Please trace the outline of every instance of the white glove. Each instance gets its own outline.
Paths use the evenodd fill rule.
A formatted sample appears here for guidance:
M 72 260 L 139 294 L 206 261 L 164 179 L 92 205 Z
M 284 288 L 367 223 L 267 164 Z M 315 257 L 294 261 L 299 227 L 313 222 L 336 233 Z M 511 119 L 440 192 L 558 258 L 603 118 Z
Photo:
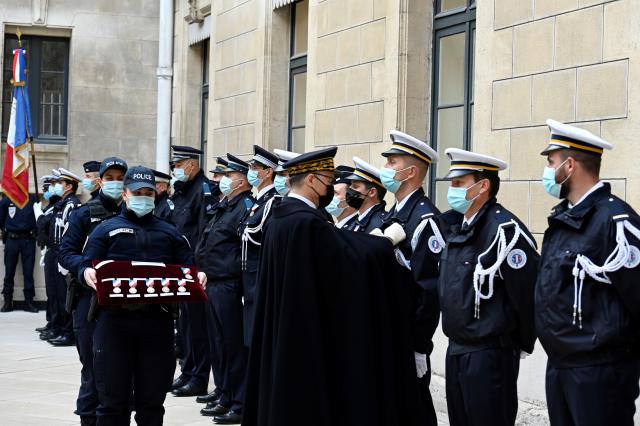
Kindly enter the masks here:
M 378 228 L 376 228 L 370 232 L 370 236 L 371 235 L 379 237 L 384 237 L 384 235 L 382 231 Z
M 530 354 L 524 351 L 521 351 L 520 354 L 520 359 L 523 360 L 532 354 Z
M 97 282 L 97 278 L 95 269 L 91 268 L 86 268 L 83 272 L 83 277 L 87 285 L 95 290 L 97 290 L 96 286 Z
M 385 229 L 384 236 L 390 240 L 395 247 L 400 243 L 405 240 L 406 234 L 402 226 L 399 223 L 395 222 Z
M 58 263 L 58 272 L 65 276 L 67 275 L 69 271 L 68 270 L 64 268 Z
M 205 288 L 206 290 L 207 276 L 204 272 L 203 272 L 198 272 L 197 276 L 200 284 L 204 290 Z
M 41 256 L 39 262 L 40 266 L 43 267 L 45 266 L 45 255 L 47 251 L 47 250 L 46 246 L 45 248 L 41 250 Z
M 43 213 L 41 205 L 41 202 L 36 202 L 38 203 L 34 203 L 33 208 L 34 213 L 36 221 Z
M 418 353 L 419 352 L 414 352 L 415 359 L 416 365 L 417 376 L 418 378 L 422 378 L 428 371 L 427 358 L 426 354 Z

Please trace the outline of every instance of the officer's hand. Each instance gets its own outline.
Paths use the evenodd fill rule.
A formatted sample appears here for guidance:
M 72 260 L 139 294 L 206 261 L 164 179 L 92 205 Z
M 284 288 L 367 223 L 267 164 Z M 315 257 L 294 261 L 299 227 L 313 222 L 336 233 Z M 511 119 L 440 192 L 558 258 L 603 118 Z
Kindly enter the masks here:
M 97 291 L 96 285 L 97 283 L 97 278 L 95 269 L 91 268 L 86 268 L 83 273 L 83 276 L 86 284 L 92 288 Z
M 520 359 L 523 360 L 529 356 L 530 354 L 525 351 L 520 351 Z
M 386 228 L 383 234 L 391 241 L 394 246 L 396 246 L 400 243 L 406 239 L 406 234 L 404 230 L 400 224 L 395 222 Z
M 203 288 L 203 290 L 206 286 L 207 281 L 207 277 L 205 273 L 203 272 L 198 272 L 197 276 L 200 284 Z
M 422 378 L 428 371 L 428 367 L 427 363 L 426 354 L 418 353 L 419 352 L 414 352 L 415 359 L 416 365 L 417 376 L 418 378 Z

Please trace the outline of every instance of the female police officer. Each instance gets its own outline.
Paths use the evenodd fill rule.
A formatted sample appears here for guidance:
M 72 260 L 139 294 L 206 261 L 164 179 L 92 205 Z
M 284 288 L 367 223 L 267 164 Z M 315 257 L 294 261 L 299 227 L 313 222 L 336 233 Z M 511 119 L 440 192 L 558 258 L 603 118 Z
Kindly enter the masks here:
M 94 337 L 94 371 L 100 402 L 96 413 L 98 425 L 128 425 L 130 421 L 129 399 L 132 385 L 135 389 L 135 418 L 138 425 L 162 425 L 165 396 L 171 385 L 175 367 L 172 315 L 165 305 L 143 304 L 104 308 L 98 314 Z M 123 199 L 126 205 L 120 215 L 98 225 L 89 238 L 84 251 L 83 262 L 80 274 L 85 283 L 94 289 L 97 281 L 96 272 L 91 266 L 93 260 L 133 260 L 185 265 L 193 265 L 193 254 L 188 242 L 173 226 L 153 215 L 155 192 L 155 179 L 152 170 L 141 166 L 129 168 L 125 176 Z M 198 277 L 203 286 L 207 277 L 199 272 Z

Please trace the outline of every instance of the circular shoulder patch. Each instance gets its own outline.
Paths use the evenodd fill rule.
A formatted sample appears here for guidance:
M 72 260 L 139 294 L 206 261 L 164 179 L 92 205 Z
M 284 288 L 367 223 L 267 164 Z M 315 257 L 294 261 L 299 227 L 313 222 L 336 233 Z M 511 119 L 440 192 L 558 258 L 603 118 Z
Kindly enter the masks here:
M 440 242 L 436 237 L 437 236 L 431 236 L 428 241 L 429 250 L 436 254 L 441 252 L 443 248 L 441 243 Z
M 520 249 L 514 249 L 507 255 L 507 262 L 510 267 L 514 269 L 520 269 L 525 266 L 527 261 L 527 257 L 524 251 Z
M 640 263 L 640 250 L 635 246 L 631 245 L 629 246 L 630 252 L 629 257 L 626 262 L 624 266 L 627 268 L 632 269 L 637 267 Z

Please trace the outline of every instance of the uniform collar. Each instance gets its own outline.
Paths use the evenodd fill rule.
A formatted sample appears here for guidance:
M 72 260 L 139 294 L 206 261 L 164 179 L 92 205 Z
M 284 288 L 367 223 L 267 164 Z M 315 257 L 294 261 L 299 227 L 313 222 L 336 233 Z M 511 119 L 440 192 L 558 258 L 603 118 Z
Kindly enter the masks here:
M 401 203 L 395 205 L 392 209 L 392 213 L 388 215 L 389 219 L 395 219 L 401 222 L 407 222 L 415 206 L 419 201 L 425 195 L 424 190 L 420 187 L 403 200 Z M 397 208 L 398 205 L 401 208 Z
M 422 188 L 418 188 L 406 196 L 402 201 L 398 202 L 396 202 L 394 209 L 396 212 L 400 212 L 407 203 L 412 196 L 419 190 Z
M 568 208 L 570 209 L 574 208 L 587 198 L 587 197 L 598 189 L 604 186 L 604 184 L 602 181 L 598 181 L 595 185 L 590 188 L 573 206 L 569 201 L 568 204 Z
M 315 205 L 315 204 L 305 197 L 301 195 L 293 193 L 289 193 L 288 197 L 299 200 L 303 202 L 310 207 L 314 209 L 318 209 L 317 208 Z
M 373 205 L 363 212 L 358 214 L 358 221 L 362 221 L 365 217 L 366 218 L 369 213 L 376 207 L 380 205 L 380 203 Z
M 266 194 L 273 189 L 275 189 L 275 188 L 274 184 L 270 184 L 258 192 L 256 198 L 259 199 L 260 199 Z
M 550 225 L 554 222 L 561 222 L 573 228 L 577 229 L 581 228 L 586 218 L 601 199 L 611 197 L 611 187 L 609 183 L 602 183 L 602 186 L 600 186 L 590 193 L 576 205 L 572 208 L 569 208 L 568 200 L 565 200 L 554 208 L 548 220 Z
M 189 190 L 195 183 L 200 181 L 204 176 L 204 173 L 202 169 L 199 169 L 199 170 L 193 179 L 185 181 L 187 182 L 176 181 L 174 184 L 174 189 L 176 189 L 176 191 L 183 192 L 183 193 L 189 191 Z
M 354 212 L 354 213 L 344 218 L 335 224 L 336 228 L 340 229 L 345 226 L 348 222 L 355 218 L 355 217 L 357 214 L 357 212 Z
M 247 190 L 240 193 L 230 200 L 229 199 L 225 197 L 224 201 L 223 201 L 219 204 L 224 206 L 222 207 L 234 207 L 241 199 L 245 199 L 246 197 L 251 195 L 251 190 Z

